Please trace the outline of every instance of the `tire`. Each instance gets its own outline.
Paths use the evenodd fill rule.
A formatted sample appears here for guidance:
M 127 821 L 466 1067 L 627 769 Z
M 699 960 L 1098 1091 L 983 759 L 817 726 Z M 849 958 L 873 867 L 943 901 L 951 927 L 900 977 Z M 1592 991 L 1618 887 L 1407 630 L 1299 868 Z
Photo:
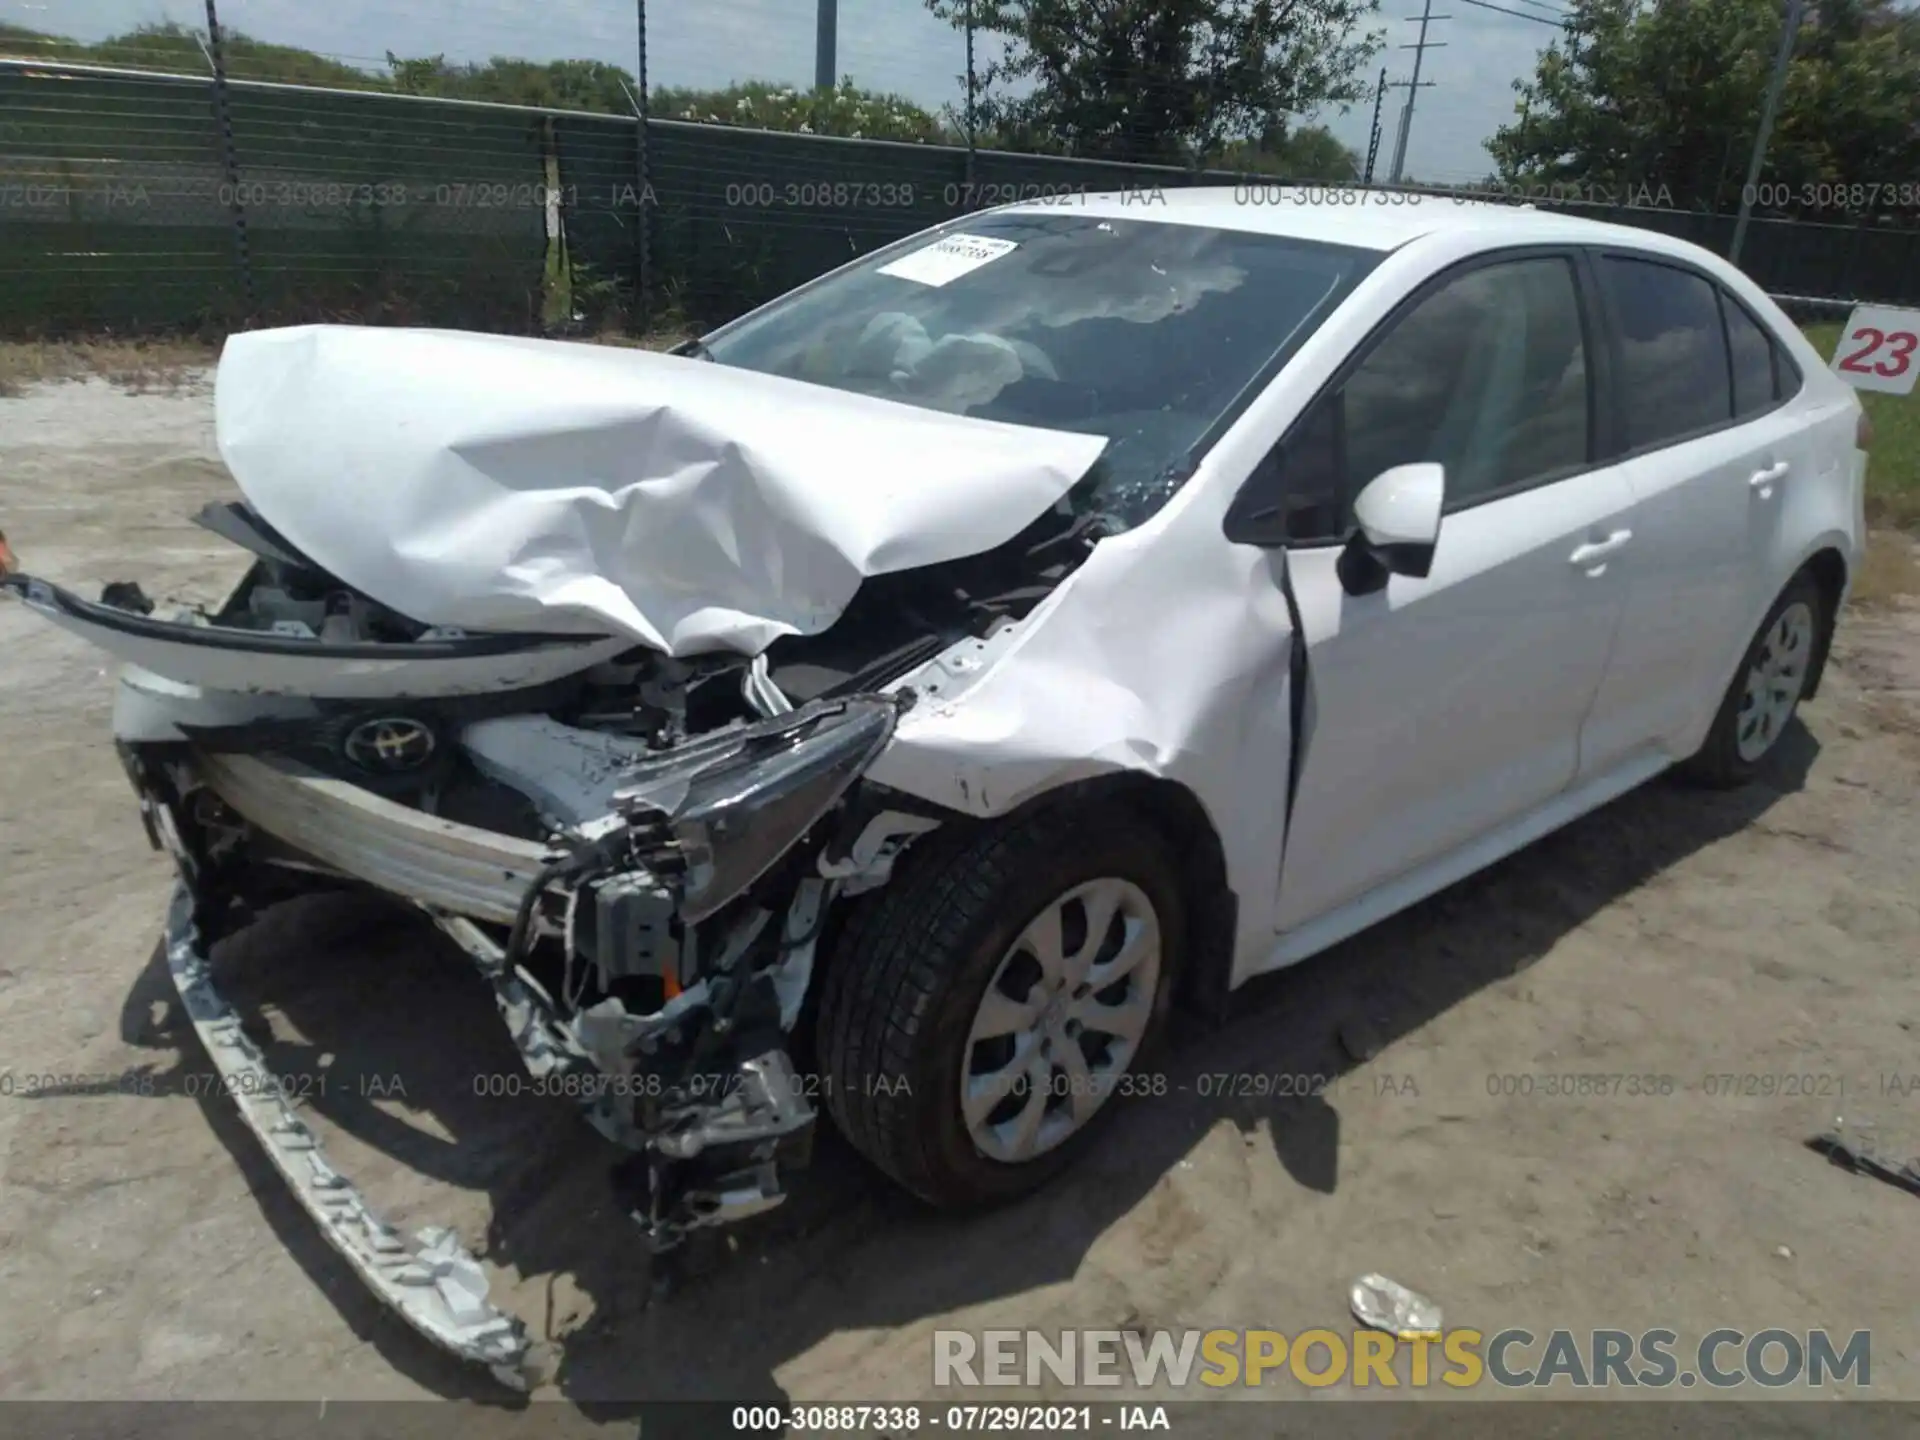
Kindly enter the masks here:
M 1743 656 L 1700 750 L 1680 767 L 1683 777 L 1711 788 L 1730 789 L 1745 784 L 1757 774 L 1794 718 L 1831 624 L 1822 591 L 1809 575 L 1798 575 L 1777 598 Z M 1776 696 L 1773 705 L 1763 703 L 1762 696 Z
M 990 1206 L 1036 1189 L 1083 1152 L 1126 1093 L 1151 1089 L 1147 1070 L 1164 1031 L 1185 929 L 1185 910 L 1174 861 L 1160 835 L 1131 810 L 1112 804 L 1062 804 L 1001 822 L 931 835 L 904 855 L 891 882 L 856 908 L 823 983 L 816 1040 L 827 1110 L 852 1145 L 901 1187 L 937 1207 L 958 1209 Z M 979 1090 L 1024 1065 L 1018 1049 L 1044 1030 L 1054 1056 L 1081 1055 L 1082 1069 L 1048 1066 L 1046 1085 L 1017 1088 L 970 1128 L 960 1099 L 963 1075 Z M 1123 955 L 1147 955 L 1145 905 L 1158 932 L 1157 962 L 1149 982 L 1145 957 L 1113 985 L 1076 1002 L 1074 953 L 1100 952 L 1109 971 Z M 1069 1038 L 1065 1015 L 1124 998 L 1108 1015 L 1145 1016 L 1138 1040 L 1128 1046 L 1085 1030 Z M 983 1012 L 991 983 L 996 997 L 1032 1012 L 1045 992 L 1065 986 L 1024 1035 L 975 1039 L 975 1021 L 991 1031 L 1008 1011 Z M 1061 917 L 1060 974 L 1049 980 L 1027 930 L 1051 911 Z M 1087 944 L 1097 905 L 1120 904 L 1103 946 Z M 1038 1102 L 1042 1115 L 1029 1155 L 1018 1144 Z M 1075 1118 L 1071 1107 L 1089 1096 L 1088 1113 Z

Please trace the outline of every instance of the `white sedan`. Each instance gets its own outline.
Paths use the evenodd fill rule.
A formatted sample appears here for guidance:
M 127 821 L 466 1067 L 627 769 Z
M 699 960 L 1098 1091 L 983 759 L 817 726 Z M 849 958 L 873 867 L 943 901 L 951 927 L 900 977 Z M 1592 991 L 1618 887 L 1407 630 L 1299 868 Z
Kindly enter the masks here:
M 1775 304 L 1736 268 L 1677 239 L 1524 210 L 1382 195 L 1364 206 L 1200 190 L 981 212 L 858 260 L 668 355 L 444 332 L 302 327 L 230 340 L 217 381 L 219 443 L 245 498 L 202 517 L 251 553 L 251 569 L 218 612 L 159 619 L 132 585 L 94 603 L 22 573 L 0 580 L 31 606 L 125 659 L 115 729 L 151 832 L 180 866 L 168 953 L 194 1020 L 272 1157 L 367 1280 L 440 1344 L 517 1377 L 528 1343 L 451 1235 L 397 1236 L 325 1164 L 216 990 L 212 943 L 265 903 L 317 886 L 370 886 L 430 912 L 490 985 L 534 1077 L 580 1098 L 594 1124 L 629 1152 L 628 1202 L 654 1246 L 775 1204 L 823 1106 L 875 1167 L 928 1202 L 969 1206 L 1025 1192 L 1069 1161 L 1138 1078 L 1175 1002 L 1212 1012 L 1246 979 L 1311 956 L 1675 765 L 1716 786 L 1753 776 L 1816 687 L 1861 548 L 1866 426 L 1859 405 Z

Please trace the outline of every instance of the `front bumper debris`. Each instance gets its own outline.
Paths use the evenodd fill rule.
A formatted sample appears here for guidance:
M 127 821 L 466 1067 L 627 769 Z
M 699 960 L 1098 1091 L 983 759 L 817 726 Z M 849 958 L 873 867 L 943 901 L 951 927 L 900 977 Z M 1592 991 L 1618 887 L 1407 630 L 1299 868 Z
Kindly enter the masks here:
M 212 985 L 211 966 L 195 921 L 195 901 L 186 883 L 176 883 L 164 935 L 168 963 L 184 1008 L 241 1116 L 328 1242 L 344 1257 L 374 1293 L 423 1336 L 461 1359 L 482 1364 L 501 1382 L 520 1391 L 533 1388 L 533 1347 L 521 1322 L 488 1302 L 484 1271 L 451 1231 L 433 1226 L 407 1238 L 379 1217 L 356 1188 L 327 1162 L 318 1138 L 299 1116 L 233 1010 Z
M 519 1321 L 488 1302 L 485 1274 L 450 1230 L 435 1227 L 406 1238 L 382 1219 L 331 1164 L 212 981 L 208 939 L 260 903 L 229 842 L 211 841 L 181 796 L 214 792 L 246 819 L 268 813 L 322 869 L 417 905 L 462 949 L 492 991 L 504 1024 L 531 1075 L 577 1101 L 593 1128 L 628 1153 L 611 1174 L 616 1197 L 657 1259 L 669 1255 L 695 1230 L 736 1223 L 783 1201 L 782 1172 L 806 1166 L 816 1117 L 785 1049 L 782 1001 L 773 972 L 737 977 L 728 973 L 770 918 L 764 910 L 730 932 L 713 974 L 691 984 L 654 1015 L 630 1015 L 612 998 L 563 1019 L 548 991 L 474 920 L 431 902 L 450 899 L 497 921 L 511 917 L 506 895 L 537 885 L 539 847 L 415 813 L 323 777 L 221 761 L 153 763 L 130 747 L 122 752 L 153 843 L 173 856 L 180 873 L 164 936 L 169 964 L 187 1013 L 246 1122 L 300 1202 L 375 1295 L 430 1341 L 517 1389 L 532 1389 L 546 1361 Z M 796 907 L 779 948 L 789 967 L 809 963 L 818 928 L 811 908 Z
M 431 1341 L 522 1389 L 531 1389 L 530 1344 L 520 1322 L 489 1304 L 483 1271 L 447 1229 L 402 1237 L 334 1170 L 212 981 L 208 949 L 228 927 L 322 878 L 358 884 L 421 908 L 461 948 L 493 992 L 502 1020 L 531 1075 L 578 1102 L 592 1126 L 627 1153 L 613 1168 L 614 1193 L 664 1267 L 691 1233 L 756 1217 L 784 1201 L 783 1175 L 808 1165 L 817 1118 L 788 1051 L 832 890 L 842 877 L 806 874 L 813 865 L 783 860 L 789 847 L 833 808 L 890 735 L 901 701 L 854 696 L 686 742 L 673 758 L 622 764 L 609 815 L 543 843 L 481 829 L 404 805 L 283 758 L 123 743 L 120 749 L 154 844 L 173 855 L 181 875 L 166 929 L 169 963 L 186 1009 L 248 1125 L 327 1238 L 377 1295 Z M 758 883 L 780 864 L 794 889 L 784 903 Z
M 719 1025 L 726 1057 L 717 1068 L 682 1075 L 671 1083 L 641 1063 L 649 1056 L 683 1055 L 694 1016 L 710 1007 L 710 987 L 702 981 L 657 1015 L 641 1019 L 591 1012 L 565 1023 L 524 972 L 508 968 L 501 948 L 463 917 L 435 915 L 438 927 L 461 947 L 493 990 L 501 1018 L 530 1073 L 575 1096 L 586 1118 L 603 1136 L 631 1153 L 614 1171 L 615 1190 L 656 1256 L 672 1251 L 694 1230 L 736 1223 L 774 1208 L 786 1198 L 781 1175 L 809 1164 L 816 1116 L 770 1014 L 736 1029 L 738 1006 Z M 763 1001 L 778 1005 L 770 978 L 759 987 Z

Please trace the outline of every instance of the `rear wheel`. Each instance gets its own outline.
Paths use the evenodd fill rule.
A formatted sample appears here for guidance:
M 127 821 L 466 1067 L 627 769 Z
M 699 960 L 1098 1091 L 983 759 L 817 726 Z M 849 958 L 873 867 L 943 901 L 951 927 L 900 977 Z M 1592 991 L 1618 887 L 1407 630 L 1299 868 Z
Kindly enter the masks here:
M 1790 583 L 1767 614 L 1728 689 L 1702 748 L 1682 768 L 1687 777 L 1717 788 L 1732 788 L 1750 780 L 1774 748 L 1793 718 L 1805 691 L 1829 621 L 1824 596 L 1812 578 L 1803 574 Z
M 958 1208 L 1008 1199 L 1043 1184 L 1086 1146 L 1119 1097 L 1148 1087 L 1143 1067 L 1164 1027 L 1185 919 L 1174 865 L 1160 837 L 1130 810 L 1061 805 L 941 843 L 939 835 L 914 847 L 890 884 L 855 914 L 823 985 L 817 1041 L 829 1112 L 855 1147 L 902 1186 L 931 1203 Z

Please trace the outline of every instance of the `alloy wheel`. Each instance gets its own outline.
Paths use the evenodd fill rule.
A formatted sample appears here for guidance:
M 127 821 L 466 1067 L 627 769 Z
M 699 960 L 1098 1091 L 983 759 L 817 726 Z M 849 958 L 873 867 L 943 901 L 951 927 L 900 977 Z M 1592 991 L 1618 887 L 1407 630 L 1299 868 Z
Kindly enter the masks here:
M 1090 1120 L 1129 1072 L 1153 1012 L 1162 964 L 1161 926 L 1151 901 L 1137 885 L 1114 876 L 1080 883 L 1047 905 L 1030 921 L 999 962 L 977 1008 L 963 1055 L 960 1102 L 968 1134 L 983 1155 L 1010 1165 L 1028 1161 L 1060 1145 Z
M 1735 745 L 1740 759 L 1751 764 L 1758 761 L 1770 750 L 1789 721 L 1803 691 L 1813 650 L 1814 620 L 1809 605 L 1796 601 L 1783 609 L 1768 628 L 1759 651 L 1749 669 L 1735 724 Z

